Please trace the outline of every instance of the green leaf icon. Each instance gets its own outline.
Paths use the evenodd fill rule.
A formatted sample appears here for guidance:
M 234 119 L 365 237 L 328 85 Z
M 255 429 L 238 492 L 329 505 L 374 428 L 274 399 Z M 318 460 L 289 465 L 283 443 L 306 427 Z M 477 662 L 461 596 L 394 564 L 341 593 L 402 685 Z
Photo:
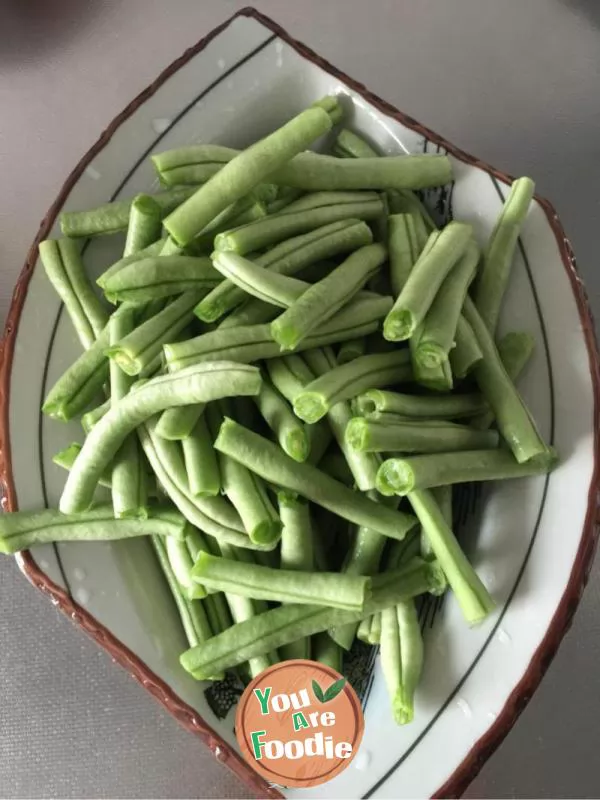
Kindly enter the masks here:
M 325 691 L 324 696 L 324 702 L 332 701 L 343 689 L 346 683 L 345 677 L 344 679 L 343 677 L 336 681 Z
M 316 698 L 322 703 L 326 702 L 324 694 L 320 686 L 317 681 L 313 679 L 312 682 L 312 688 Z

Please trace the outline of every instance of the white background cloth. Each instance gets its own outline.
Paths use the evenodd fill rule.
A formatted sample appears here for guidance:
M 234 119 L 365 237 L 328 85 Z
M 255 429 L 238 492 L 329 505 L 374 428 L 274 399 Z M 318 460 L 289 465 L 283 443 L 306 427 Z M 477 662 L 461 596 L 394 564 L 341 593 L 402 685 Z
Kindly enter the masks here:
M 258 7 L 347 73 L 453 142 L 512 175 L 532 175 L 540 193 L 552 199 L 570 236 L 596 313 L 600 313 L 599 227 L 600 217 L 600 3 L 593 0 L 258 0 Z M 110 797 L 155 798 L 246 797 L 248 792 L 135 683 L 24 580 L 10 559 L 0 561 L 0 797 Z M 14 283 L 39 222 L 70 170 L 111 119 L 173 59 L 246 2 L 224 0 L 0 0 L 0 318 L 6 316 Z M 600 565 L 598 561 L 574 624 L 540 688 L 507 739 L 468 790 L 468 797 L 600 797 L 598 760 L 600 676 Z

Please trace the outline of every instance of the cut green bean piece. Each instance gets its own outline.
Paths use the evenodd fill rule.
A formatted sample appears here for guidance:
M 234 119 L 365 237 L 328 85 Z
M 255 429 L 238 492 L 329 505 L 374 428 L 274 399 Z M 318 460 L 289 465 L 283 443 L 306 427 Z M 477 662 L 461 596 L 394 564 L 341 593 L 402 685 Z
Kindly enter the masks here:
M 289 492 L 281 491 L 277 494 L 280 517 L 283 525 L 281 541 L 281 554 L 280 565 L 282 569 L 309 572 L 314 568 L 313 543 L 313 533 L 308 503 Z
M 509 279 L 519 235 L 530 206 L 536 186 L 531 179 L 525 177 L 514 181 L 492 233 L 484 254 L 481 273 L 475 289 L 474 301 L 478 311 L 491 334 L 494 335 L 503 299 Z
M 164 345 L 165 359 L 169 370 L 176 370 L 205 361 L 228 358 L 245 363 L 281 356 L 280 345 L 272 339 L 269 325 L 254 325 L 241 328 L 220 329 L 183 342 Z M 374 296 L 356 298 L 301 342 L 298 347 L 299 351 L 342 341 L 370 333 L 377 329 L 379 320 L 383 318 L 391 306 L 391 298 Z
M 414 491 L 409 494 L 409 500 L 430 542 L 433 551 L 445 575 L 466 620 L 470 624 L 480 623 L 495 607 L 494 601 L 470 564 L 445 519 L 431 492 L 426 491 Z
M 158 239 L 161 235 L 163 210 L 153 197 L 145 194 L 140 194 L 135 197 L 131 204 L 125 246 L 122 254 L 126 257 L 147 247 Z
M 76 459 L 81 451 L 82 445 L 75 442 L 55 454 L 52 458 L 53 463 L 69 471 L 72 469 Z M 100 477 L 99 481 L 99 485 L 109 488 L 112 488 L 112 468 L 109 466 Z
M 82 426 L 85 433 L 88 433 L 94 426 L 105 414 L 109 410 L 111 403 L 110 398 L 103 403 L 95 408 L 84 414 L 81 419 Z
M 424 320 L 444 280 L 464 253 L 472 237 L 472 229 L 470 225 L 452 221 L 441 232 L 432 234 L 428 243 L 410 273 L 404 286 L 384 324 L 384 337 L 391 341 L 401 341 L 411 337 Z
M 67 421 L 81 413 L 97 396 L 108 378 L 109 370 L 109 364 L 105 351 L 109 344 L 109 331 L 107 325 L 92 345 L 78 358 L 73 363 L 57 381 L 47 395 L 42 408 L 42 412 L 55 419 Z
M 212 288 L 218 284 L 221 278 L 208 257 L 196 257 L 180 255 L 160 256 L 141 259 L 124 267 L 103 282 L 104 294 L 110 302 L 126 302 L 141 304 L 157 298 L 167 297 L 186 292 Z
M 338 672 L 342 672 L 343 668 L 343 649 L 325 632 L 321 632 L 312 636 L 310 647 L 312 660 L 317 661 L 325 665 L 330 667 Z
M 371 454 L 358 453 L 347 446 L 345 439 L 345 431 L 352 417 L 352 413 L 348 402 L 341 400 L 330 405 L 326 413 L 326 419 L 345 458 L 358 488 L 363 492 L 375 488 L 377 471 L 379 466 L 379 459 Z M 330 374 L 338 366 L 335 357 L 331 348 L 324 348 L 305 352 L 304 356 L 314 374 L 320 377 Z M 316 381 L 312 380 L 308 385 L 312 385 Z M 300 393 L 296 397 L 301 397 Z
M 38 544 L 66 541 L 109 541 L 158 533 L 162 535 L 183 539 L 186 534 L 188 524 L 182 515 L 170 508 L 153 507 L 151 516 L 146 519 L 115 519 L 111 505 L 101 505 L 89 510 L 84 514 L 65 514 L 53 509 L 46 509 L 36 512 L 16 512 L 0 515 L 0 553 L 11 554 Z
M 407 189 L 394 189 L 387 192 L 388 205 L 391 214 L 410 214 L 413 216 L 417 234 L 417 238 L 422 250 L 430 233 L 437 230 L 437 226 L 425 205 L 421 201 L 415 192 Z
M 286 308 L 293 304 L 310 286 L 308 282 L 268 270 L 240 255 L 231 251 L 220 252 L 216 250 L 212 257 L 214 266 L 224 277 L 246 293 L 267 303 L 282 308 Z
M 193 291 L 186 293 L 175 300 L 153 317 L 135 329 L 118 344 L 110 347 L 107 353 L 110 358 L 115 360 L 121 369 L 129 375 L 139 375 L 161 352 L 163 345 L 167 342 L 174 341 L 193 318 L 193 309 L 199 299 L 203 296 L 203 292 Z
M 412 371 L 410 365 L 410 354 L 407 348 L 386 353 L 362 356 L 347 364 L 337 366 L 308 385 L 294 400 L 294 411 L 302 419 L 310 423 L 315 422 L 325 415 L 332 406 L 343 400 L 350 399 L 367 389 L 400 383 L 412 379 Z
M 464 314 L 474 332 L 483 354 L 483 360 L 475 367 L 473 374 L 480 390 L 494 413 L 499 431 L 508 444 L 518 462 L 523 463 L 533 458 L 542 457 L 547 453 L 547 449 L 523 400 L 509 377 L 500 357 L 492 336 L 471 299 L 467 296 L 464 307 Z
M 415 224 L 415 216 L 411 214 L 393 214 L 388 217 L 388 243 L 390 266 L 390 275 L 392 290 L 394 297 L 398 297 L 405 285 L 412 270 L 420 255 L 422 248 L 418 239 Z
M 261 220 L 218 235 L 215 239 L 215 249 L 220 250 L 233 250 L 241 255 L 263 249 L 293 237 L 306 233 L 333 223 L 351 219 L 372 220 L 384 213 L 384 205 L 379 195 L 375 193 L 363 193 L 364 197 L 359 201 L 297 211 L 285 210 Z
M 339 573 L 298 572 L 293 570 L 275 569 L 254 564 L 246 564 L 201 553 L 194 566 L 192 573 L 195 579 L 213 589 L 230 592 L 253 599 L 291 603 L 314 604 L 352 610 L 361 610 L 370 595 L 370 578 L 362 576 L 346 575 Z
M 60 224 L 63 235 L 72 238 L 77 238 L 116 233 L 128 229 L 131 207 L 135 197 L 127 200 L 114 201 L 91 210 L 72 212 L 62 212 L 60 216 Z M 152 195 L 154 201 L 161 207 L 163 214 L 169 213 L 188 198 L 193 195 L 197 187 L 179 186 Z
M 327 225 L 323 225 L 304 234 L 287 239 L 254 259 L 255 264 L 275 273 L 290 276 L 323 259 L 356 249 L 372 242 L 372 234 L 366 223 L 355 219 L 345 219 Z M 230 281 L 226 280 L 208 294 L 195 310 L 198 317 L 207 322 L 214 321 L 243 302 L 247 296 L 245 292 Z
M 195 561 L 192 557 L 186 541 L 175 540 L 166 538 L 165 543 L 165 547 L 171 568 L 182 591 L 189 600 L 200 599 L 207 595 L 206 589 L 200 584 L 193 580 L 192 571 Z
M 196 183 L 203 183 L 210 179 L 222 166 L 230 161 L 239 154 L 238 150 L 214 144 L 190 145 L 151 155 L 151 160 L 162 181 L 169 185 L 174 185 L 181 181 L 181 171 L 184 167 L 196 169 L 197 178 Z
M 221 489 L 221 480 L 219 467 L 211 436 L 205 418 L 200 415 L 190 435 L 182 439 L 182 447 L 185 466 L 190 490 L 193 496 L 198 497 L 217 496 Z
M 282 350 L 293 350 L 310 332 L 328 320 L 348 302 L 364 285 L 370 276 L 380 268 L 388 253 L 382 245 L 372 244 L 357 250 L 329 275 L 309 288 L 285 311 L 270 325 L 271 335 L 280 345 Z
M 443 360 L 441 364 L 435 367 L 425 367 L 417 358 L 417 350 L 421 329 L 419 326 L 410 339 L 409 344 L 413 376 L 415 382 L 433 391 L 440 392 L 450 392 L 453 387 L 453 377 L 448 358 Z
M 268 135 L 238 155 L 218 172 L 191 197 L 165 219 L 164 224 L 170 235 L 180 244 L 185 245 L 231 203 L 245 195 L 298 153 L 305 149 L 317 138 L 330 130 L 333 124 L 331 116 L 322 108 L 312 107 L 298 115 L 276 131 Z
M 448 357 L 457 339 L 457 347 L 465 347 L 458 342 L 464 339 L 468 333 L 462 331 L 465 322 L 460 323 L 462 307 L 469 287 L 475 275 L 479 258 L 479 249 L 473 240 L 468 246 L 465 253 L 444 280 L 431 305 L 421 328 L 415 357 L 427 368 L 439 367 Z M 456 330 L 458 325 L 462 326 L 461 331 Z
M 166 375 L 153 378 L 115 404 L 90 432 L 74 468 L 69 474 L 60 502 L 60 509 L 65 513 L 83 511 L 89 507 L 99 476 L 115 455 L 127 435 L 148 418 L 168 407 L 208 401 L 231 395 L 256 394 L 260 388 L 260 372 L 255 368 L 228 362 L 214 362 L 182 371 L 174 375 Z
M 476 337 L 472 328 L 463 315 L 459 315 L 455 338 L 455 345 L 450 351 L 449 358 L 453 374 L 461 380 L 471 373 L 476 366 L 484 357 Z
M 339 157 L 357 158 L 374 158 L 379 156 L 379 153 L 361 137 L 352 131 L 344 128 L 339 133 L 335 140 L 334 149 Z
M 199 403 L 194 405 L 172 408 L 168 409 L 162 413 L 156 427 L 156 433 L 163 438 L 171 440 L 182 440 L 191 435 L 194 428 L 204 412 L 205 404 Z
M 108 314 L 93 289 L 86 275 L 78 244 L 68 239 L 42 241 L 39 246 L 39 254 L 47 276 L 64 304 L 80 341 L 85 350 L 89 348 L 101 333 L 108 320 Z
M 255 656 L 268 652 L 274 647 L 279 647 L 307 635 L 311 635 L 348 622 L 355 622 L 379 610 L 428 591 L 440 592 L 445 583 L 443 576 L 437 566 L 416 559 L 400 570 L 381 576 L 380 582 L 373 582 L 371 599 L 366 603 L 363 611 L 351 611 L 312 605 L 288 604 L 267 611 L 242 624 L 234 626 L 200 647 L 192 648 L 180 657 L 181 665 L 196 678 L 200 679 L 218 670 L 229 669 Z
M 219 458 L 219 462 L 223 491 L 239 513 L 249 538 L 253 543 L 261 545 L 273 545 L 281 539 L 282 523 L 268 496 L 265 485 L 260 477 L 256 475 L 236 460 L 225 454 Z
M 372 389 L 358 396 L 353 402 L 353 409 L 355 413 L 368 419 L 378 420 L 378 415 L 387 413 L 418 418 L 447 420 L 472 417 L 483 412 L 488 408 L 487 404 L 480 394 L 456 394 L 445 396 L 411 395 L 377 389 Z
M 146 517 L 148 513 L 147 504 L 147 474 L 143 456 L 136 436 L 132 432 L 124 440 L 113 459 L 111 485 L 114 514 L 116 518 L 129 517 Z M 109 367 L 111 398 L 111 410 L 130 392 L 132 379 L 121 370 L 115 362 L 111 362 Z M 132 308 L 122 307 L 120 314 L 114 314 L 109 321 L 109 340 L 112 345 L 129 333 L 134 323 L 134 312 Z
M 259 394 L 255 398 L 255 402 L 262 416 L 275 435 L 283 451 L 297 461 L 302 462 L 308 458 L 310 451 L 310 440 L 305 426 L 295 415 L 285 399 L 268 381 L 263 379 Z
M 343 343 L 339 349 L 337 356 L 337 361 L 339 365 L 342 365 L 350 362 L 361 356 L 366 355 L 366 339 L 361 337 Z
M 427 421 L 423 420 L 402 422 L 392 425 L 362 418 L 354 418 L 348 424 L 345 435 L 347 444 L 359 452 L 439 453 L 492 448 L 497 447 L 499 437 L 495 431 L 477 431 L 467 426 L 439 420 Z
M 438 486 L 475 481 L 497 480 L 517 478 L 545 474 L 551 471 L 558 463 L 558 457 L 553 448 L 547 448 L 542 455 L 530 459 L 523 463 L 518 463 L 512 453 L 503 449 L 491 449 L 440 453 L 436 455 L 419 455 L 406 458 L 390 458 L 383 462 L 377 476 L 377 488 L 382 494 L 389 495 L 393 493 L 404 496 L 415 490 L 426 489 Z
M 528 362 L 533 352 L 535 345 L 535 339 L 527 332 L 509 332 L 497 343 L 498 353 L 503 365 L 511 381 L 515 382 Z M 493 424 L 494 418 L 493 412 L 489 410 L 471 419 L 471 425 L 480 430 L 485 430 Z
M 422 671 L 424 652 L 422 636 L 414 602 L 410 600 L 380 611 L 381 623 L 381 665 L 392 707 L 392 712 L 396 723 L 402 725 L 412 722 L 414 715 L 414 695 Z
M 282 452 L 278 446 L 231 420 L 226 418 L 221 427 L 215 445 L 216 449 L 234 459 L 269 482 L 305 497 L 349 521 L 364 525 L 392 538 L 402 539 L 415 523 L 414 517 L 382 506 L 340 484 L 310 464 L 298 463 Z
M 105 282 L 112 278 L 122 269 L 145 258 L 160 256 L 169 241 L 168 236 L 152 243 L 145 248 L 120 259 L 114 263 L 97 278 L 96 282 L 103 290 Z

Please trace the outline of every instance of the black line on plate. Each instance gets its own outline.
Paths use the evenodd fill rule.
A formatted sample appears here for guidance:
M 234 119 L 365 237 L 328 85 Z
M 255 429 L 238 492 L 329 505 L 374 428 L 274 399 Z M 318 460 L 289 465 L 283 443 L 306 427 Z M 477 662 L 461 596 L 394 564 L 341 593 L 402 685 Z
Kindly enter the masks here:
M 545 478 L 544 487 L 535 526 L 525 555 L 514 584 L 496 623 L 470 666 L 427 726 L 412 744 L 395 763 L 363 796 L 363 800 L 370 798 L 404 762 L 421 742 L 460 690 L 482 657 L 501 624 L 509 608 L 518 588 L 537 537 L 541 520 L 545 506 L 551 475 L 547 474 Z M 549 441 L 550 445 L 554 445 L 555 427 L 555 405 L 553 373 L 546 329 L 537 291 L 526 252 L 520 237 L 518 244 L 530 282 L 542 333 L 548 371 L 550 402 L 550 434 Z M 489 175 L 500 198 L 504 203 L 504 196 L 494 176 Z
M 110 202 L 114 201 L 134 173 L 147 156 L 166 135 L 189 111 L 193 107 L 233 73 L 269 45 L 277 36 L 273 34 L 224 72 L 204 89 L 177 114 L 168 127 L 155 138 L 150 146 L 145 149 L 132 167 L 126 174 L 110 197 Z M 39 406 L 40 410 L 38 420 L 38 453 L 40 477 L 44 506 L 48 507 L 48 500 L 44 466 L 43 428 L 44 418 L 41 409 L 46 393 L 46 389 L 50 358 L 64 306 L 61 302 L 48 341 L 42 377 L 41 393 Z M 68 586 L 58 549 L 54 547 L 61 575 L 64 579 L 65 586 Z M 83 246 L 81 254 L 83 256 L 90 242 L 89 238 Z

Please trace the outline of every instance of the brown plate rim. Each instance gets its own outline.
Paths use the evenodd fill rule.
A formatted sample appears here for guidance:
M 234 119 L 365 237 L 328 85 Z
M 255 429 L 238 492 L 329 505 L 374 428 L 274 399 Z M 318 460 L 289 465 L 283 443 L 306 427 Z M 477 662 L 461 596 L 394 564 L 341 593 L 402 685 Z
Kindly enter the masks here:
M 551 662 L 563 637 L 570 626 L 588 579 L 598 540 L 598 493 L 600 486 L 600 360 L 593 319 L 587 295 L 577 269 L 573 250 L 552 204 L 547 199 L 535 195 L 557 240 L 558 248 L 574 294 L 587 348 L 594 395 L 594 469 L 589 490 L 586 517 L 578 549 L 567 585 L 550 624 L 523 676 L 510 695 L 497 718 L 433 797 L 459 797 L 505 737 L 529 701 Z M 16 510 L 16 492 L 12 476 L 9 423 L 9 407 L 11 368 L 20 315 L 37 256 L 38 245 L 49 233 L 69 193 L 95 155 L 102 150 L 117 129 L 172 75 L 202 50 L 238 16 L 252 17 L 275 33 L 302 56 L 338 79 L 383 113 L 425 137 L 465 163 L 479 168 L 506 184 L 511 184 L 513 177 L 470 155 L 370 91 L 362 84 L 338 69 L 301 42 L 290 36 L 285 29 L 254 8 L 246 6 L 215 28 L 173 62 L 114 119 L 69 175 L 41 223 L 15 287 L 0 346 L 0 489 L 2 510 Z M 230 768 L 257 796 L 273 798 L 283 797 L 276 789 L 264 781 L 200 716 L 193 708 L 184 702 L 134 654 L 91 615 L 76 603 L 39 568 L 28 551 L 17 555 L 17 563 L 27 578 L 130 673 L 156 700 L 188 730 L 201 738 L 219 760 Z

